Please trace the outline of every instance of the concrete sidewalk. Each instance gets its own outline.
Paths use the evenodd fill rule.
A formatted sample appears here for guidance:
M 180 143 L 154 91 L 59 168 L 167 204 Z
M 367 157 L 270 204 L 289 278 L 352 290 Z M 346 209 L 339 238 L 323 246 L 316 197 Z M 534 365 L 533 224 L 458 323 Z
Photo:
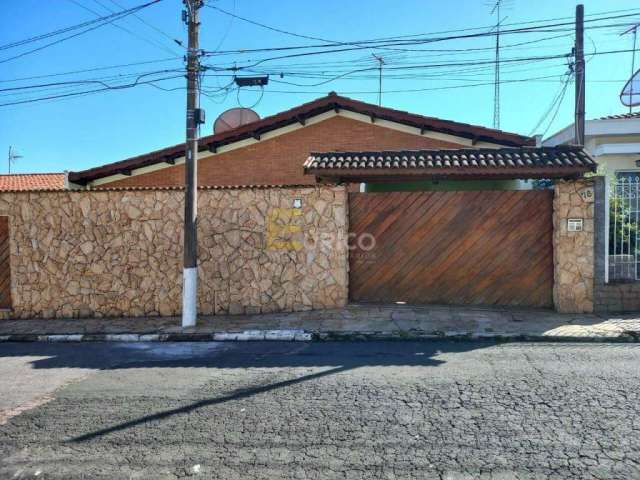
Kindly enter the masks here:
M 219 341 L 278 340 L 293 341 L 356 339 L 485 339 L 555 341 L 640 341 L 640 314 L 630 315 L 601 316 L 588 314 L 560 314 L 547 310 L 492 309 L 468 307 L 392 305 L 388 306 L 350 305 L 343 309 L 274 314 L 200 317 L 196 328 L 181 329 L 179 317 L 120 318 L 49 320 L 37 319 L 0 321 L 0 341 Z

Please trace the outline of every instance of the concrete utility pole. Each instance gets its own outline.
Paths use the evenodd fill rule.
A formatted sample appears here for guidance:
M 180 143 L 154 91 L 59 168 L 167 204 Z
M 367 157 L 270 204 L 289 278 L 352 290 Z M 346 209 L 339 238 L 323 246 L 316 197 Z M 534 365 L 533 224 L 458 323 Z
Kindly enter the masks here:
M 575 143 L 584 147 L 585 135 L 585 72 L 584 49 L 584 41 L 583 37 L 584 27 L 584 6 L 580 3 L 576 8 L 575 33 L 575 93 L 575 118 L 574 122 L 575 128 Z
M 625 35 L 629 33 L 633 33 L 633 44 L 631 62 L 631 67 L 630 78 L 632 78 L 635 72 L 635 62 L 637 39 L 637 31 L 639 26 L 640 28 L 640 23 L 634 25 L 620 35 Z M 634 93 L 633 86 L 634 82 L 630 82 L 630 97 L 632 100 Z M 633 113 L 633 106 L 629 104 L 629 113 Z
M 186 8 L 186 21 L 188 25 L 187 80 L 186 142 L 185 161 L 185 203 L 184 226 L 184 255 L 183 288 L 182 327 L 188 327 L 195 326 L 197 315 L 197 168 L 198 142 L 198 125 L 203 121 L 203 114 L 199 107 L 199 74 L 200 70 L 199 57 L 199 10 L 202 5 L 202 0 L 184 0 Z
M 372 55 L 379 63 L 379 85 L 378 98 L 378 102 L 379 106 L 381 106 L 382 96 L 382 77 L 384 61 L 383 57 L 377 55 L 372 53 Z

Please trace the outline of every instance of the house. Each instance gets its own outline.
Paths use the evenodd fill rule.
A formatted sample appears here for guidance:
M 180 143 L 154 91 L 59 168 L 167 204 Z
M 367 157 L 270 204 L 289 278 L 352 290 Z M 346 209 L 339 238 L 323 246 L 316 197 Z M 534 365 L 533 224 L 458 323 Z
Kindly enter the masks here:
M 585 126 L 585 148 L 598 163 L 600 171 L 606 175 L 609 184 L 617 179 L 640 176 L 640 112 L 608 116 L 586 121 Z M 571 124 L 543 141 L 543 145 L 550 146 L 574 143 L 574 124 Z
M 594 258 L 594 226 L 600 189 L 594 180 L 581 178 L 596 169 L 596 163 L 578 146 L 536 147 L 532 138 L 479 126 L 422 116 L 365 103 L 333 94 L 226 132 L 203 137 L 200 142 L 198 214 L 199 289 L 198 304 L 201 314 L 245 314 L 341 307 L 350 301 L 555 308 L 569 313 L 594 311 L 594 278 L 599 259 Z M 174 315 L 181 311 L 184 146 L 180 144 L 147 154 L 66 175 L 66 190 L 0 192 L 0 251 L 7 253 L 0 261 L 0 306 L 13 318 Z M 519 179 L 558 179 L 553 190 L 517 189 Z M 386 191 L 361 192 L 350 187 L 364 184 L 372 187 L 387 186 Z M 444 190 L 432 186 L 450 183 Z
M 272 185 L 311 185 L 315 183 L 313 176 L 305 175 L 302 166 L 310 152 L 325 151 L 390 150 L 423 149 L 519 147 L 536 143 L 532 138 L 489 128 L 414 114 L 351 99 L 331 92 L 326 96 L 226 132 L 201 137 L 198 165 L 198 184 L 205 186 Z M 76 188 L 132 187 L 136 186 L 171 187 L 184 185 L 184 143 L 120 161 L 68 174 L 69 185 Z

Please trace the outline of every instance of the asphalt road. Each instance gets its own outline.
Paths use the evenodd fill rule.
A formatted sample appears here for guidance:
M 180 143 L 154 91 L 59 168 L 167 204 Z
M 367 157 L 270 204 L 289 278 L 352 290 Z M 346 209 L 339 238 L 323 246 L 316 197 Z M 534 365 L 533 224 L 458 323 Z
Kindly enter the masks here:
M 6 419 L 0 427 L 0 478 L 128 478 L 313 479 L 411 478 L 428 479 L 631 479 L 640 478 L 640 344 L 507 344 L 443 342 L 340 343 L 0 344 L 0 408 Z

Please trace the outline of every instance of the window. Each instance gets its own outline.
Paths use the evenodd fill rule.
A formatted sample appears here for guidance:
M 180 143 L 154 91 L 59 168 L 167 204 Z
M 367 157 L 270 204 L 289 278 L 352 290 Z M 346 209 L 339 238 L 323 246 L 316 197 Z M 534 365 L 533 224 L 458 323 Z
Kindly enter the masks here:
M 640 182 L 640 170 L 631 170 L 629 171 L 616 171 L 615 176 L 616 174 L 616 182 Z

